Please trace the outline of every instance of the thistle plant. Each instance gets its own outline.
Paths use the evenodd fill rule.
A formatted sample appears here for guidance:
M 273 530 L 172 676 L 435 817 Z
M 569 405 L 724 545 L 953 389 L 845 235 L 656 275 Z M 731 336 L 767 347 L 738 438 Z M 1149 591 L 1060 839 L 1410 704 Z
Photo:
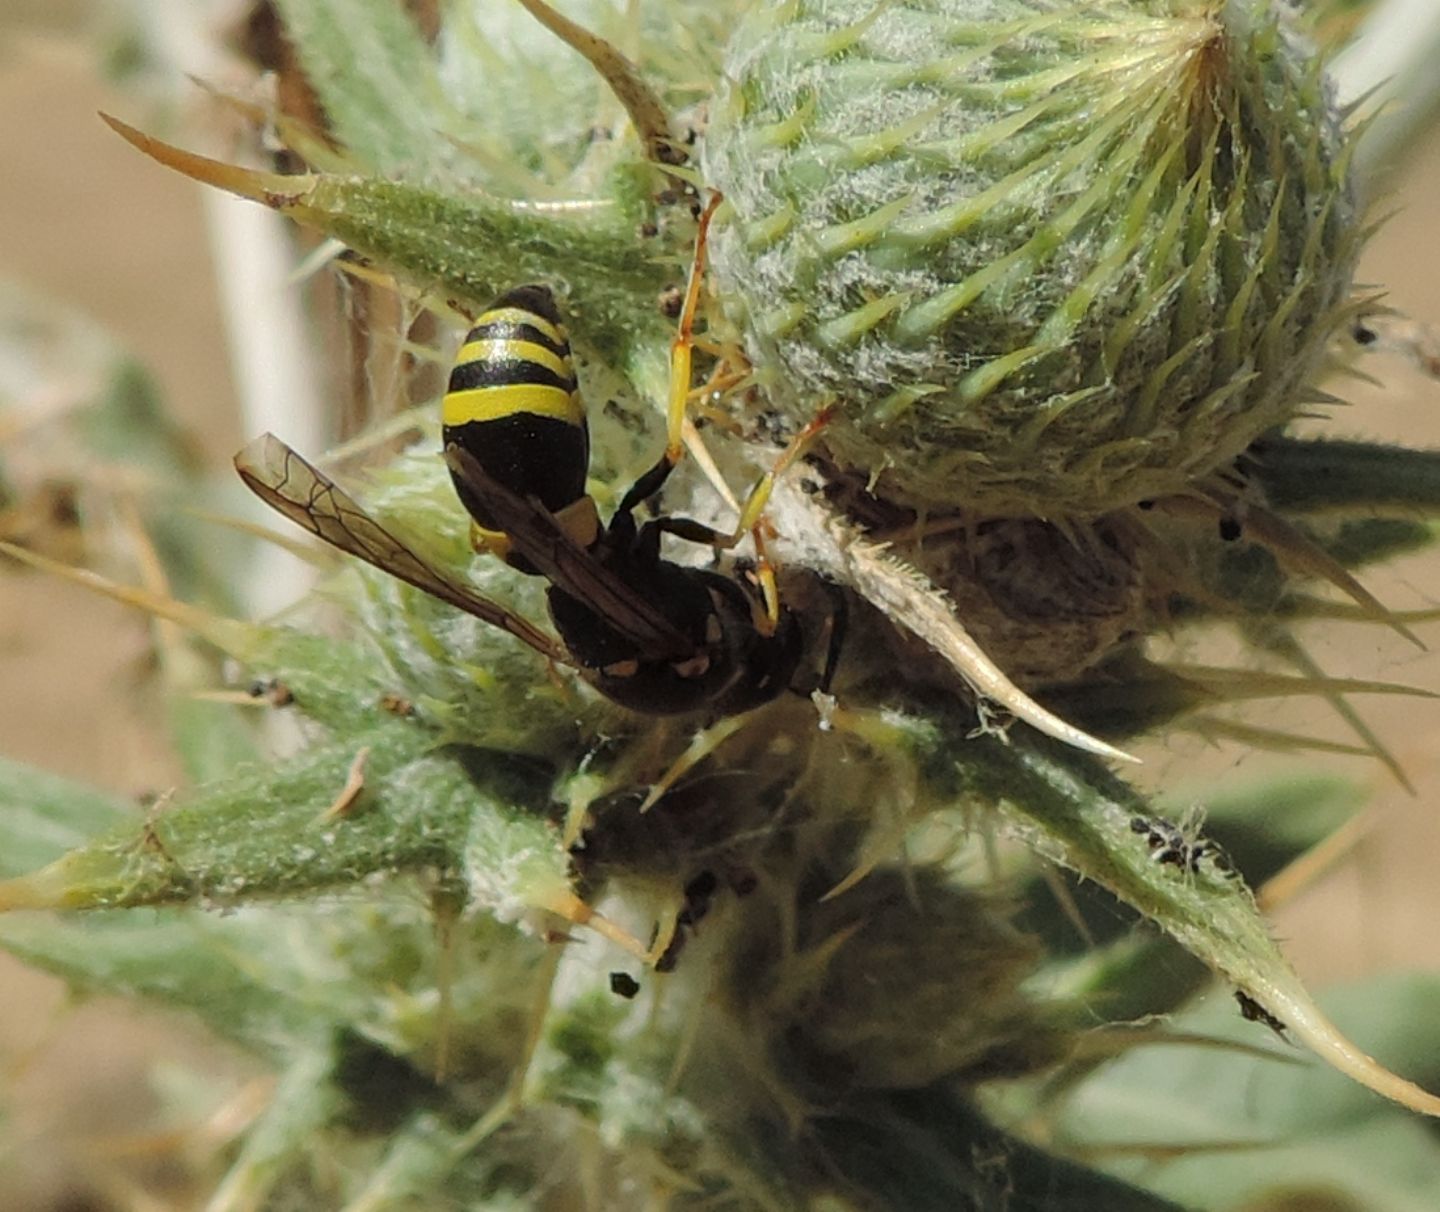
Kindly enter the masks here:
M 770 488 L 761 535 L 820 677 L 738 716 L 649 715 L 621 708 L 498 629 L 384 573 L 346 561 L 296 615 L 254 623 L 6 546 L 8 553 L 173 622 L 241 667 L 257 698 L 303 721 L 296 751 L 275 761 L 227 714 L 191 731 L 197 783 L 147 814 L 19 768 L 7 769 L 0 944 L 76 982 L 187 1007 L 276 1069 L 269 1101 L 235 1148 L 208 1207 L 1136 1209 L 1286 1206 L 1271 1177 L 1291 1175 L 1327 1207 L 1422 1207 L 1424 1184 L 1370 1184 L 1348 1164 L 1380 1133 L 1415 1174 L 1440 1163 L 1409 1117 L 1437 1113 L 1432 1026 L 1412 1018 L 1408 1077 L 1393 1075 L 1332 1025 L 1278 952 L 1251 891 L 1336 828 L 1354 804 L 1340 783 L 1297 779 L 1210 801 L 1206 825 L 1140 795 L 1116 774 L 1143 735 L 1226 727 L 1231 702 L 1300 693 L 1327 697 L 1384 761 L 1347 696 L 1404 687 L 1323 677 L 1300 642 L 1307 618 L 1337 613 L 1409 634 L 1352 570 L 1430 542 L 1440 468 L 1433 454 L 1287 433 L 1384 317 L 1351 277 L 1368 222 L 1351 164 L 1357 131 L 1332 100 L 1322 57 L 1299 15 L 1266 0 L 810 2 L 573 8 L 567 21 L 539 0 L 450 7 L 431 40 L 389 0 L 284 0 L 277 5 L 322 122 L 267 108 L 261 118 L 303 171 L 261 170 L 199 156 L 110 118 L 120 134 L 162 163 L 273 208 L 345 247 L 337 264 L 454 323 L 419 359 L 444 365 L 466 318 L 517 282 L 544 281 L 559 295 L 591 407 L 591 495 L 611 508 L 662 446 L 675 322 L 665 303 L 686 283 L 701 202 L 719 193 L 689 416 L 704 427 L 658 509 L 728 527 L 725 503 L 819 415 L 814 443 Z M 1188 1034 L 1244 1038 L 1187 1075 L 1215 1108 L 1256 1073 L 1278 1100 L 1256 1132 L 1330 1141 L 1334 1172 L 1278 1149 L 1259 1168 L 1196 1157 L 1158 1174 L 1082 1158 L 1094 1116 L 1121 1124 L 1128 1090 L 1184 1088 L 1144 1062 Z M 327 496 L 314 509 L 401 540 L 418 560 L 538 625 L 544 586 L 471 549 L 428 404 L 397 420 L 424 438 L 393 457 L 335 471 L 357 502 Z M 1158 635 L 1188 623 L 1226 624 L 1281 672 L 1164 661 Z M 1321 1097 L 1269 1055 L 1267 1028 L 1335 1066 Z M 1190 1011 L 1208 968 L 1239 999 Z M 1294 746 L 1305 739 L 1250 726 L 1251 742 Z M 673 559 L 705 562 L 709 547 L 673 542 Z M 1315 1097 L 1344 1112 L 1307 1120 Z
M 921 14 L 857 4 L 759 10 L 736 35 L 706 141 L 706 178 L 724 191 L 739 213 L 716 272 L 748 311 L 747 336 L 776 381 L 773 396 L 792 409 L 829 390 L 845 398 L 845 419 L 828 438 L 839 460 L 872 476 L 877 490 L 997 516 L 1087 517 L 1189 490 L 1293 414 L 1347 305 L 1360 228 L 1345 144 L 1314 49 L 1274 8 L 1240 5 L 946 6 Z

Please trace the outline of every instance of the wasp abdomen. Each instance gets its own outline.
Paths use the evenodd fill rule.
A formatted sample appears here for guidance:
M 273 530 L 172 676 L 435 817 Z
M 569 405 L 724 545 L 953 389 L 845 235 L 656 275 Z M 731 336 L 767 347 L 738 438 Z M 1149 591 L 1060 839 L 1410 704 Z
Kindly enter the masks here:
M 567 339 L 551 290 L 534 284 L 513 288 L 490 305 L 470 330 L 454 364 L 442 408 L 445 445 L 458 445 L 474 457 L 493 478 L 519 496 L 536 498 L 554 515 L 584 498 L 589 456 L 588 429 Z M 508 544 L 484 502 L 457 478 L 457 492 L 487 545 L 508 558 Z

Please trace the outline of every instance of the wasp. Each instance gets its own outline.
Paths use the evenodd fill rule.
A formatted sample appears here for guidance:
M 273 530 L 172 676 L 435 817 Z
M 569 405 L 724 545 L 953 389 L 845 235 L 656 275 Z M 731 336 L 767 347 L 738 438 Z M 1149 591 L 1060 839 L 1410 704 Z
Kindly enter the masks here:
M 702 217 L 686 302 L 674 343 L 666 451 L 628 490 L 606 525 L 585 489 L 590 454 L 586 414 L 554 293 L 541 284 L 512 288 L 482 312 L 461 345 L 442 404 L 444 455 L 459 498 L 472 520 L 472 543 L 522 572 L 548 580 L 547 600 L 558 642 L 526 619 L 428 563 L 306 459 L 268 433 L 236 456 L 239 475 L 265 502 L 325 541 L 515 636 L 552 662 L 573 667 L 606 697 L 632 710 L 659 715 L 708 710 L 725 716 L 741 713 L 772 700 L 790 685 L 804 650 L 801 628 L 773 593 L 773 576 L 744 577 L 675 563 L 662 555 L 661 540 L 668 534 L 722 548 L 757 530 L 769 485 L 827 419 L 823 414 L 795 439 L 746 502 L 738 529 L 729 536 L 690 519 L 661 516 L 639 523 L 634 512 L 659 492 L 679 459 L 705 233 L 716 199 Z

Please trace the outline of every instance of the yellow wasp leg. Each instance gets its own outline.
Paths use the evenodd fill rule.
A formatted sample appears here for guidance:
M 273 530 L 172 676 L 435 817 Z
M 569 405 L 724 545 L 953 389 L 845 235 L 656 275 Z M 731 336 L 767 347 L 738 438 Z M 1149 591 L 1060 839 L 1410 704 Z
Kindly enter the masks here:
M 671 347 L 671 367 L 667 413 L 667 435 L 666 458 L 673 467 L 684 456 L 683 430 L 687 404 L 690 394 L 692 370 L 692 353 L 695 343 L 693 330 L 703 278 L 709 227 L 714 213 L 724 198 L 717 190 L 711 196 L 699 219 L 691 270 L 674 340 Z
M 666 463 L 673 467 L 683 456 L 686 448 L 687 410 L 692 394 L 692 358 L 697 342 L 693 332 L 704 272 L 710 224 L 724 196 L 714 190 L 699 219 L 695 245 L 687 287 L 671 349 L 671 367 L 667 413 Z M 779 623 L 780 605 L 774 569 L 767 555 L 761 521 L 776 480 L 801 454 L 810 441 L 829 423 L 835 407 L 829 404 L 787 445 L 771 468 L 760 479 L 743 504 L 736 527 L 730 535 L 717 536 L 713 544 L 720 549 L 733 549 L 747 533 L 753 537 L 757 563 L 756 575 L 763 601 L 763 614 L 755 620 L 757 629 L 767 636 L 773 634 Z M 717 371 L 703 390 L 708 392 L 727 378 L 742 379 L 746 376 L 721 375 Z
M 734 531 L 728 536 L 722 536 L 713 544 L 719 549 L 731 549 L 748 533 L 752 536 L 756 551 L 756 575 L 764 603 L 764 618 L 756 621 L 757 628 L 765 635 L 773 634 L 779 622 L 779 599 L 773 563 L 769 559 L 763 534 L 763 514 L 777 480 L 800 456 L 812 440 L 830 423 L 836 408 L 833 403 L 824 407 L 786 446 L 769 470 L 762 475 L 744 502 Z
M 735 530 L 734 541 L 758 526 L 768 503 L 776 481 L 800 456 L 809 444 L 832 420 L 837 406 L 830 404 L 821 409 L 813 419 L 789 442 L 768 471 L 763 474 L 744 502 Z
M 728 534 L 689 519 L 665 518 L 658 523 L 668 532 L 722 550 L 733 549 L 748 533 L 753 537 L 756 551 L 756 578 L 763 599 L 755 608 L 754 626 L 764 635 L 772 635 L 778 625 L 780 609 L 773 566 L 768 557 L 763 529 L 763 513 L 779 476 L 798 458 L 811 440 L 830 422 L 835 410 L 833 405 L 827 405 L 782 451 L 770 469 L 761 478 L 740 509 L 740 517 L 735 529 Z M 656 468 L 662 471 L 668 466 L 663 460 Z

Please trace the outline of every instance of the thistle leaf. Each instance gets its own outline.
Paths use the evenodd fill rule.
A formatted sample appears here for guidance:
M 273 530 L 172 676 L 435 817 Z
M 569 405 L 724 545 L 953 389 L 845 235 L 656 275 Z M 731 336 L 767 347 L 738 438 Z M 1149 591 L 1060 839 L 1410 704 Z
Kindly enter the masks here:
M 1147 812 L 1135 793 L 1077 753 L 1058 752 L 1036 738 L 1017 738 L 1008 746 L 989 739 L 973 742 L 955 771 L 961 796 L 997 807 L 1032 848 L 1103 886 L 1141 912 L 1280 1021 L 1334 1067 L 1363 1084 L 1412 1109 L 1440 1116 L 1440 1098 L 1389 1072 L 1343 1037 L 1322 1013 L 1276 947 L 1248 889 L 1239 880 L 1202 861 L 1194 871 L 1155 861 L 1130 823 Z
M 1221 1050 L 1173 1045 L 1136 1048 L 1089 1077 L 1067 1097 L 1055 1125 L 1069 1148 L 1105 1159 L 1112 1172 L 1137 1177 L 1190 1208 L 1278 1207 L 1280 1198 L 1324 1197 L 1326 1207 L 1360 1207 L 1377 1212 L 1422 1212 L 1433 1203 L 1434 1177 L 1440 1170 L 1440 1146 L 1425 1125 L 1394 1107 L 1369 1097 L 1328 1070 L 1285 1063 L 1292 1055 L 1271 1047 L 1272 1059 L 1245 1049 Z M 1392 1063 L 1437 1081 L 1440 1044 L 1430 1007 L 1440 992 L 1434 977 L 1415 975 L 1389 978 L 1328 993 L 1323 1001 L 1339 1021 Z M 1255 1032 L 1236 1015 L 1230 997 L 1216 994 L 1174 1021 L 1174 1030 L 1238 1043 Z
M 1365 510 L 1431 512 L 1440 507 L 1440 452 L 1368 442 L 1269 436 L 1254 449 L 1254 471 L 1272 507 L 1291 513 L 1361 512 Z
M 579 304 L 569 314 L 575 334 L 588 343 L 615 351 L 620 361 L 637 335 L 620 318 L 637 297 L 653 298 L 665 284 L 665 276 L 651 260 L 633 255 L 633 231 L 638 218 L 609 201 L 595 201 L 580 208 L 545 211 L 469 189 L 423 185 L 385 178 L 324 173 L 285 175 L 234 166 L 173 147 L 105 114 L 101 116 L 119 135 L 152 158 L 192 178 L 264 204 L 302 224 L 339 239 L 355 251 L 372 258 L 413 287 L 480 307 L 514 281 L 553 278 L 555 266 L 565 266 L 565 277 Z M 662 316 L 643 332 L 646 345 L 664 341 Z

